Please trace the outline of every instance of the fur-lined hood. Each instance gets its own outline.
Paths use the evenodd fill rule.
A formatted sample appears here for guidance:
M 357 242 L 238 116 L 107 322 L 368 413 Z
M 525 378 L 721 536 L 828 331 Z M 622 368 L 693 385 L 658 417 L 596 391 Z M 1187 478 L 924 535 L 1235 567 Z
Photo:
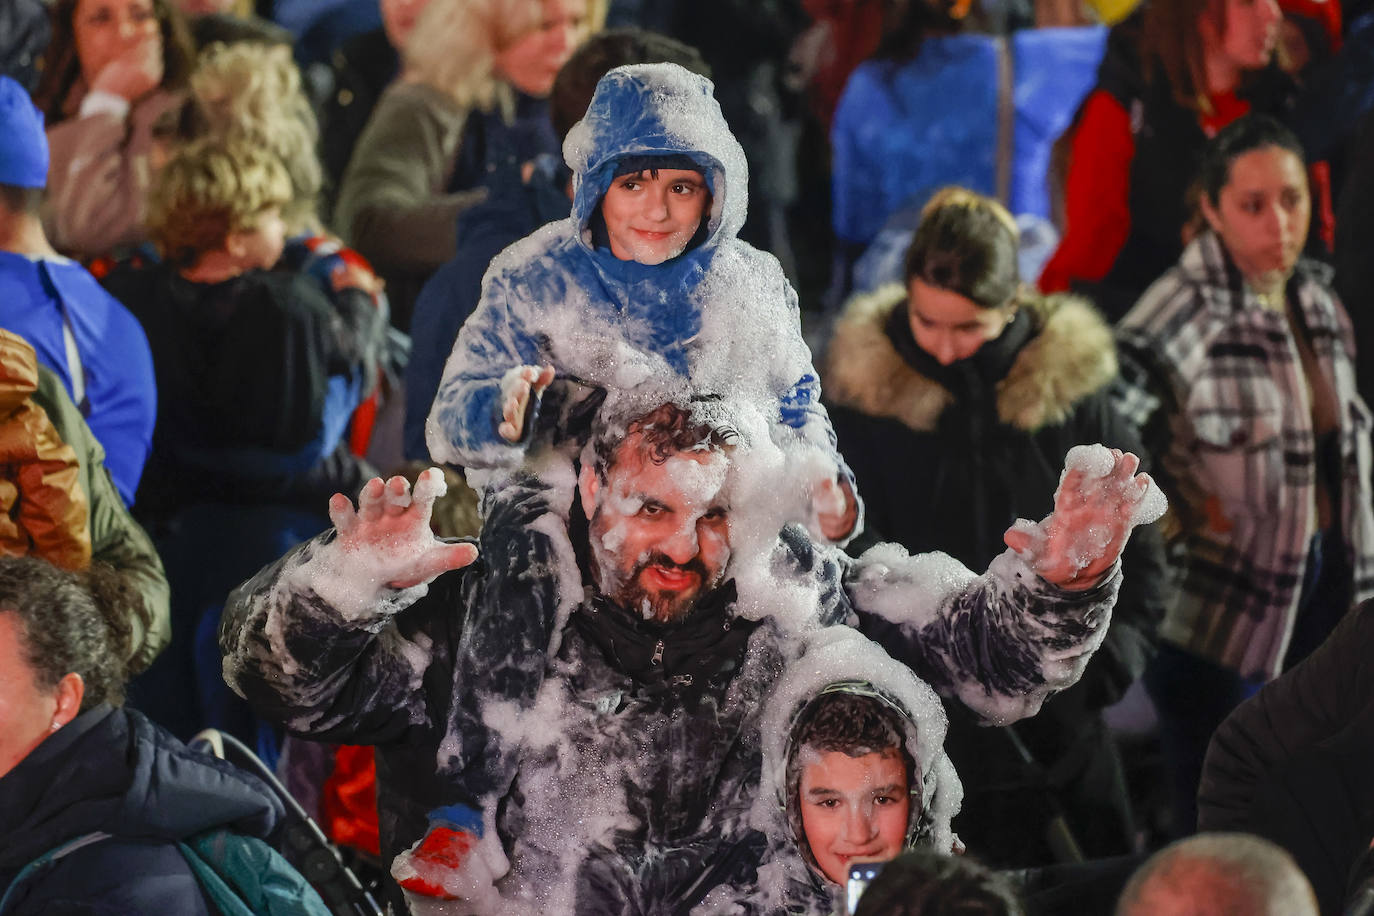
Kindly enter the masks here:
M 1111 329 L 1086 299 L 1058 294 L 1035 298 L 1021 306 L 1032 313 L 1038 330 L 1020 352 L 1007 375 L 997 384 L 997 412 L 1002 422 L 1029 433 L 1066 420 L 1079 402 L 1106 387 L 1117 375 L 1116 353 Z M 902 358 L 886 332 L 886 324 L 894 309 L 905 307 L 906 291 L 901 284 L 890 284 L 852 299 L 838 322 L 827 353 L 823 381 L 827 398 L 835 405 L 874 416 L 895 419 L 917 431 L 933 431 L 941 414 L 955 399 L 948 389 L 917 371 Z

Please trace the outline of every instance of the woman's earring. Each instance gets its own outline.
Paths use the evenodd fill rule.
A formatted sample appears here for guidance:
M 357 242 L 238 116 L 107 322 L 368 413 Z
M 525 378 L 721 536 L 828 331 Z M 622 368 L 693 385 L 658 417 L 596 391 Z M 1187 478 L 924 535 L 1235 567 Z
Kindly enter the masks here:
M 1013 300 L 1012 302 L 1003 307 L 1003 316 L 1004 322 L 1002 328 L 1003 331 L 1013 322 L 1017 314 L 1019 307 L 1019 301 Z

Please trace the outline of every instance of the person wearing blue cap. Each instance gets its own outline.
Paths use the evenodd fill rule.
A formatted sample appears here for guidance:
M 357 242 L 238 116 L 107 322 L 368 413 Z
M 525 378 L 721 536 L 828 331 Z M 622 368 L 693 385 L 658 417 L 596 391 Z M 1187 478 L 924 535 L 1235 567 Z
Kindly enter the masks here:
M 149 452 L 156 413 L 156 395 L 151 352 L 140 322 L 80 265 L 57 254 L 45 234 L 40 216 L 48 170 L 49 153 L 42 118 L 22 86 L 11 78 L 0 76 L 0 122 L 7 126 L 0 134 L 0 326 L 27 339 L 37 352 L 38 360 L 58 375 L 106 453 L 106 465 L 124 502 L 130 505 Z

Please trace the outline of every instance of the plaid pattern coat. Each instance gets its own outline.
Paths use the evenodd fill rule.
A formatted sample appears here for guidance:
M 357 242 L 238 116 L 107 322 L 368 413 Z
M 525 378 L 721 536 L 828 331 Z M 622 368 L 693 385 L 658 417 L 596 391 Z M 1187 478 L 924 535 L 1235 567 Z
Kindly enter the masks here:
M 1287 316 L 1261 305 L 1216 237 L 1207 231 L 1187 247 L 1178 264 L 1153 284 L 1117 327 L 1123 378 L 1118 406 L 1139 423 L 1174 514 L 1172 541 L 1179 564 L 1179 588 L 1161 627 L 1160 637 L 1247 677 L 1276 677 L 1291 637 L 1315 519 L 1316 465 L 1309 392 Z M 1297 302 L 1322 372 L 1332 384 L 1340 404 L 1340 523 L 1353 573 L 1353 599 L 1358 602 L 1374 594 L 1374 520 L 1370 505 L 1370 411 L 1356 392 L 1353 338 L 1348 318 L 1330 287 L 1329 269 L 1303 261 L 1289 282 L 1288 295 Z

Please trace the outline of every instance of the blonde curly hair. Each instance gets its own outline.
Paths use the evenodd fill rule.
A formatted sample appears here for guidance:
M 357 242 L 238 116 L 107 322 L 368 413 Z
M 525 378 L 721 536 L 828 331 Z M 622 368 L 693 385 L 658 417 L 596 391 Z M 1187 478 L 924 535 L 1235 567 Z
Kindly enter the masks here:
M 254 230 L 263 214 L 275 207 L 284 208 L 292 199 L 293 188 L 286 168 L 274 153 L 260 145 L 211 137 L 179 147 L 161 169 L 151 187 L 148 200 L 147 230 L 168 261 L 179 267 L 193 266 L 204 254 L 224 248 L 231 233 Z
M 323 182 L 323 171 L 318 154 L 319 132 L 317 120 L 302 86 L 301 75 L 287 46 L 250 42 L 210 44 L 201 54 L 190 80 L 191 92 L 207 135 L 271 150 L 285 167 L 291 181 L 292 199 L 283 207 L 283 218 L 292 232 L 319 231 L 318 202 Z
M 500 78 L 495 68 L 497 54 L 540 26 L 545 0 L 431 0 L 419 17 L 402 54 L 406 68 L 411 77 L 453 97 L 459 105 L 489 110 L 494 106 Z M 600 31 L 605 21 L 607 0 L 587 0 L 587 36 Z

